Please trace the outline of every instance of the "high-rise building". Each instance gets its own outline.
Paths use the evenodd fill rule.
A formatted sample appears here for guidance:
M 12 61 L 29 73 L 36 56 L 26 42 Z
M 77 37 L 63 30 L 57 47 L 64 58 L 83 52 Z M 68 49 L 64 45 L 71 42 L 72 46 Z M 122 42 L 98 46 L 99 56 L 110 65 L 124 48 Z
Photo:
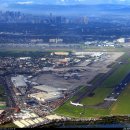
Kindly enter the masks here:
M 83 22 L 84 24 L 88 24 L 88 17 L 86 16 L 83 17 Z
M 57 24 L 61 24 L 62 22 L 62 17 L 61 16 L 57 16 L 56 18 L 56 22 Z
M 50 23 L 53 23 L 54 21 L 53 14 L 51 12 L 49 17 L 50 21 L 49 19 Z

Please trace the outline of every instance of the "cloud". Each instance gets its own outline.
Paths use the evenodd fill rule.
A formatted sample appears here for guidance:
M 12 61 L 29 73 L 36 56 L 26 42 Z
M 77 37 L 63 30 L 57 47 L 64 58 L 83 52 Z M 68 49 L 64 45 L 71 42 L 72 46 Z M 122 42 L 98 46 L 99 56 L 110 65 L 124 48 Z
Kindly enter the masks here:
M 15 7 L 19 5 L 24 5 L 22 6 L 27 5 L 33 5 L 31 4 L 35 5 L 36 3 L 36 5 L 49 4 L 47 5 L 51 4 L 49 5 L 55 4 L 53 5 L 57 4 L 66 5 L 83 4 L 127 4 L 125 5 L 129 4 L 128 5 L 130 4 L 130 0 L 0 0 L 0 10 L 7 9 L 7 10 L 10 9 L 12 10 L 16 8 Z
M 33 1 L 22 1 L 24 2 L 20 1 L 22 2 L 17 2 L 17 4 L 22 5 L 29 5 L 33 4 Z

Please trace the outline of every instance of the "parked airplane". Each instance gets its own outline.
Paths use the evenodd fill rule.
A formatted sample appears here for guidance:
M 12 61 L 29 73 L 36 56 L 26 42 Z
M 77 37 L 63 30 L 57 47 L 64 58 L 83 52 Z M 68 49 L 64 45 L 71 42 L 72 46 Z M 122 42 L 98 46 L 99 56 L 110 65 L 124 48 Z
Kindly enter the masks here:
M 75 103 L 74 104 L 71 100 L 70 103 L 70 104 L 75 106 L 79 106 L 83 107 L 83 104 Z

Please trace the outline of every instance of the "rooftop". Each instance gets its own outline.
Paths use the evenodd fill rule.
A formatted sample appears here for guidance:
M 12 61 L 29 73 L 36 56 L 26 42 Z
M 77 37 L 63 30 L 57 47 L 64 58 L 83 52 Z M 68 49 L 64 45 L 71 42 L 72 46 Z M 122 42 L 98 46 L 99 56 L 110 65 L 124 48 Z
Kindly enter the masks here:
M 0 114 L 2 114 L 4 111 L 5 110 L 0 110 Z
M 50 115 L 46 116 L 47 119 L 52 120 L 61 120 L 63 118 L 61 116 L 55 115 Z
M 62 97 L 61 93 L 59 92 L 52 92 L 48 93 L 42 92 L 38 92 L 40 93 L 36 93 L 28 95 L 29 97 L 36 98 L 36 99 L 44 102 L 49 100 L 56 99 Z
M 33 88 L 46 92 L 49 92 L 47 93 L 52 92 L 57 92 L 58 90 L 58 88 L 51 87 L 46 85 L 42 85 L 38 86 L 34 86 Z
M 26 84 L 24 76 L 20 75 L 19 75 L 15 77 L 11 77 L 11 80 L 15 87 L 20 87 L 27 86 L 27 84 Z

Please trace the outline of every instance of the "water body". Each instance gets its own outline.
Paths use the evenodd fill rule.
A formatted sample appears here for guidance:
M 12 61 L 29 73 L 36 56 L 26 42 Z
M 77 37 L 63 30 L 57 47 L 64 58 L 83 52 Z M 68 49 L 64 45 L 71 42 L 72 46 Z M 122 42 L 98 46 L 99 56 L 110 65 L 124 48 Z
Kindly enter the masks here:
M 127 124 L 99 124 L 95 125 L 66 125 L 64 127 L 64 125 L 57 128 L 130 128 L 130 124 L 126 125 Z

